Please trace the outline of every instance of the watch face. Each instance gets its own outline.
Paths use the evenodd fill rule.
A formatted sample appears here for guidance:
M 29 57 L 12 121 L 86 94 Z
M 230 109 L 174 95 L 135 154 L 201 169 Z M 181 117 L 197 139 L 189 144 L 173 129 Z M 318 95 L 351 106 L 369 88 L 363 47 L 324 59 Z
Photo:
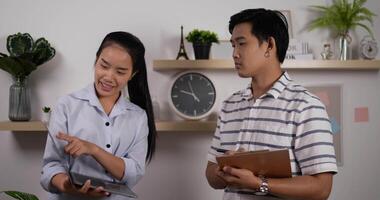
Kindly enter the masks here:
M 216 95 L 215 88 L 212 82 L 205 76 L 199 73 L 195 72 L 189 72 L 181 75 L 175 80 L 172 86 L 170 96 L 172 105 L 179 115 L 188 119 L 199 119 L 205 116 L 210 113 L 212 108 L 215 103 Z

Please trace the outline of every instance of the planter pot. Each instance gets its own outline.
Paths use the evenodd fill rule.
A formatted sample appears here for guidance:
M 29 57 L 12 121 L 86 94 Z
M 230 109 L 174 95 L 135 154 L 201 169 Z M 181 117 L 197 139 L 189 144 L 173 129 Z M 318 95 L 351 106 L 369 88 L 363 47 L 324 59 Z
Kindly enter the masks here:
M 338 39 L 338 47 L 339 51 L 338 55 L 340 60 L 346 60 L 350 59 L 350 50 L 349 45 L 351 41 L 351 37 L 347 34 L 343 35 L 340 35 Z
M 46 125 L 50 124 L 49 123 L 50 117 L 50 112 L 43 112 L 42 114 L 41 121 Z
M 193 47 L 194 51 L 195 59 L 209 59 L 209 56 L 211 47 L 211 43 L 204 44 L 202 43 L 193 43 Z
M 29 88 L 27 84 L 27 77 L 23 78 L 24 79 L 17 77 L 19 78 L 12 78 L 14 79 L 14 83 L 10 86 L 9 95 L 9 119 L 12 121 L 29 121 L 31 118 L 31 113 L 30 96 L 30 92 Z

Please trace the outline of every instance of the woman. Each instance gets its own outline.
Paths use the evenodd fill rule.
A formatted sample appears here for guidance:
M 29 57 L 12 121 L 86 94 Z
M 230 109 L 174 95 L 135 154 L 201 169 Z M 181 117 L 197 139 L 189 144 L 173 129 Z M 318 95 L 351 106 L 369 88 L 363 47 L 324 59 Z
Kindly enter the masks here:
M 96 197 L 107 199 L 124 199 L 127 198 L 105 192 L 102 187 L 91 189 L 89 180 L 81 187 L 74 186 L 70 180 L 70 172 L 128 185 L 129 187 L 133 187 L 143 175 L 145 170 L 145 163 L 150 161 L 154 153 L 156 132 L 150 95 L 147 80 L 146 66 L 144 57 L 145 49 L 140 40 L 132 34 L 124 32 L 114 32 L 108 34 L 104 39 L 99 48 L 96 55 L 94 83 L 81 90 L 60 98 L 52 113 L 49 125 L 49 136 L 47 140 L 43 161 L 43 168 L 41 178 L 41 184 L 49 193 L 49 199 L 92 199 Z M 122 92 L 125 86 L 128 86 L 129 102 Z

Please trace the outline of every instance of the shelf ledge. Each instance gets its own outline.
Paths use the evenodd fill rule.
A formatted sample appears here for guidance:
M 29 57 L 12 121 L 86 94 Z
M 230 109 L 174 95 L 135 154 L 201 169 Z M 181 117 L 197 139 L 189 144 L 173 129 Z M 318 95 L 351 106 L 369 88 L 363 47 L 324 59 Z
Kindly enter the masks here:
M 380 70 L 380 60 L 348 60 L 344 61 L 336 60 L 286 60 L 282 66 L 283 69 L 292 70 Z M 211 60 L 153 60 L 153 69 L 156 71 L 175 70 L 198 69 L 223 70 L 229 70 L 234 69 L 234 64 L 233 60 L 229 59 L 215 59 Z
M 214 132 L 216 127 L 216 121 L 156 121 L 156 128 L 158 132 Z M 40 121 L 18 122 L 5 121 L 0 123 L 0 131 L 13 131 L 34 132 L 46 132 L 47 130 L 44 124 Z

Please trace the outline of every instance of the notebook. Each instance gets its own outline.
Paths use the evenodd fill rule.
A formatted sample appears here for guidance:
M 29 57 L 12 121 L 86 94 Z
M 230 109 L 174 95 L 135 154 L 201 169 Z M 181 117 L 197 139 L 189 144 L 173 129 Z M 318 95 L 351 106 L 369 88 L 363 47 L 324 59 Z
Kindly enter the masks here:
M 232 155 L 224 155 L 216 157 L 219 166 L 222 168 L 225 166 L 229 166 L 237 168 L 246 169 L 251 171 L 257 176 L 263 176 L 269 178 L 287 178 L 291 177 L 291 170 L 288 149 L 283 150 L 275 150 L 273 151 L 265 150 L 236 153 Z
M 70 176 L 72 183 L 76 185 L 81 186 L 89 179 L 91 180 L 91 188 L 95 188 L 101 186 L 105 189 L 103 190 L 112 194 L 116 194 L 132 198 L 137 198 L 137 194 L 132 191 L 127 185 L 114 183 L 88 176 L 73 172 L 70 172 Z

